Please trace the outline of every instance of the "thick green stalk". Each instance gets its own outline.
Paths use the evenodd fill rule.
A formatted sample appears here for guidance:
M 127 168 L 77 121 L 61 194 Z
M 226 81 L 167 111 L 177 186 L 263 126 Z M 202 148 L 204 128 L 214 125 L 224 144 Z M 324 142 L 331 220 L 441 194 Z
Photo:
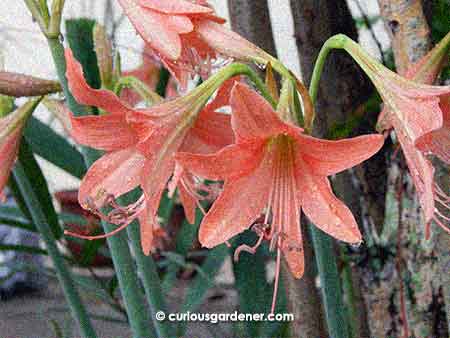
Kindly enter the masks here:
M 349 326 L 346 320 L 345 311 L 340 283 L 340 278 L 335 257 L 332 239 L 326 234 L 312 225 L 310 228 L 318 271 L 320 278 L 322 292 L 328 329 L 331 338 L 349 338 Z
M 317 58 L 313 71 L 310 84 L 309 92 L 313 103 L 316 101 L 318 92 L 320 79 L 326 59 L 331 50 L 336 48 L 337 49 L 342 48 L 346 39 L 349 39 L 344 35 L 340 34 L 332 37 L 328 39 L 322 47 Z
M 122 232 L 107 239 L 122 295 L 125 304 L 134 338 L 151 337 L 152 335 L 149 325 L 150 321 L 145 304 L 143 295 L 140 289 L 138 277 L 135 269 L 135 265 L 129 249 L 126 233 Z M 48 42 L 54 61 L 57 71 L 59 79 L 63 87 L 69 109 L 77 116 L 86 115 L 84 107 L 78 104 L 70 92 L 65 74 L 66 72 L 66 64 L 64 54 L 64 49 L 61 43 L 58 39 L 50 38 Z M 83 154 L 88 168 L 98 158 L 99 153 L 93 149 L 83 148 Z M 111 232 L 116 227 L 103 221 L 102 224 L 105 232 Z
M 34 192 L 30 181 L 26 175 L 19 155 L 19 159 L 13 171 L 13 175 L 18 185 L 20 191 L 24 198 L 26 206 L 31 216 L 33 222 L 40 233 L 46 247 L 48 253 L 51 258 L 55 268 L 57 276 L 73 316 L 77 322 L 83 337 L 88 338 L 96 338 L 96 334 L 93 328 L 88 315 L 82 303 L 79 295 L 75 286 L 69 270 L 67 267 L 63 257 L 57 247 L 56 240 L 47 222 L 42 210 L 38 199 Z
M 310 229 L 315 255 L 318 270 L 320 279 L 328 329 L 331 337 L 336 338 L 349 338 L 349 326 L 345 317 L 345 310 L 340 283 L 340 279 L 335 256 L 332 239 L 313 225 Z M 332 48 L 336 48 L 341 42 L 340 38 L 335 39 L 331 38 L 324 45 L 318 56 L 313 73 L 309 90 L 313 105 L 316 100 L 320 78 L 324 65 L 326 57 Z
M 151 256 L 145 256 L 141 248 L 141 241 L 139 227 L 138 222 L 134 222 L 127 227 L 127 232 L 130 239 L 133 250 L 144 288 L 146 297 L 149 304 L 153 325 L 159 338 L 172 337 L 168 323 L 169 322 L 160 321 L 156 320 L 156 312 L 161 311 L 167 313 L 166 310 L 164 298 L 164 294 L 161 288 L 161 281 L 158 274 L 156 264 Z
M 116 95 L 120 95 L 121 91 L 125 88 L 130 88 L 137 92 L 140 96 L 148 105 L 152 105 L 158 103 L 162 101 L 162 97 L 155 92 L 154 92 L 144 83 L 138 79 L 132 76 L 125 76 L 119 78 L 117 82 L 115 83 L 114 92 Z

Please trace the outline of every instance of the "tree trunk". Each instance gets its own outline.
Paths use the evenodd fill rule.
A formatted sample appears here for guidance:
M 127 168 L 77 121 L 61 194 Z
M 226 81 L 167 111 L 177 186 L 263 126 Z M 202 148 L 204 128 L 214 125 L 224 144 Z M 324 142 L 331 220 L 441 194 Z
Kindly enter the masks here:
M 448 250 L 449 241 L 442 231 L 436 231 L 431 241 L 425 241 L 424 226 L 422 212 L 417 202 L 416 194 L 409 176 L 405 181 L 404 197 L 400 199 L 403 211 L 398 217 L 397 228 L 392 229 L 396 234 L 396 239 L 390 238 L 388 245 L 393 246 L 397 240 L 397 249 L 394 257 L 390 257 L 385 267 L 395 265 L 394 260 L 398 263 L 392 273 L 385 276 L 382 282 L 389 285 L 391 305 L 384 310 L 392 313 L 391 327 L 386 331 L 380 331 L 379 334 L 390 334 L 396 336 L 406 336 L 406 332 L 415 338 L 448 337 L 448 333 L 445 321 L 445 313 L 442 294 L 443 290 L 448 292 Z M 429 51 L 431 47 L 430 31 L 420 0 L 379 0 L 380 9 L 384 21 L 391 38 L 397 72 L 402 74 Z M 437 173 L 445 170 L 437 165 Z M 447 281 L 441 281 L 440 275 Z M 448 174 L 441 176 L 448 179 Z M 402 304 L 405 308 L 402 314 Z
M 386 26 L 387 30 L 391 37 L 397 72 L 403 75 L 408 67 L 417 61 L 429 51 L 431 47 L 430 30 L 425 17 L 421 0 L 379 0 L 380 11 Z
M 267 52 L 275 57 L 277 56 L 268 6 L 267 1 L 263 0 L 228 0 L 228 4 L 230 15 L 232 29 Z

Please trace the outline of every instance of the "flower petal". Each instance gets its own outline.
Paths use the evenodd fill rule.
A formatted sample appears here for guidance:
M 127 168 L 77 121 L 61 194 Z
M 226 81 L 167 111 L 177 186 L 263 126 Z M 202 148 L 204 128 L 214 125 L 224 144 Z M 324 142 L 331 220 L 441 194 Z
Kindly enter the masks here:
M 168 14 L 189 14 L 212 13 L 213 11 L 211 8 L 195 4 L 195 3 L 183 0 L 163 0 L 165 1 L 157 0 L 139 0 L 140 6 L 148 8 L 157 11 Z
M 441 100 L 440 106 L 442 110 L 443 114 L 443 120 L 444 120 L 442 128 L 436 130 L 424 135 L 416 141 L 416 147 L 427 154 L 428 153 L 432 153 L 437 156 L 443 161 L 448 164 L 450 164 L 450 96 Z
M 0 196 L 7 183 L 10 173 L 16 159 L 20 144 L 22 128 L 18 128 L 7 136 L 5 138 L 0 146 Z
M 220 180 L 230 178 L 236 178 L 247 174 L 259 165 L 264 155 L 264 148 L 265 142 L 257 142 L 249 143 L 242 143 L 238 145 L 231 145 L 226 147 L 214 154 L 197 154 L 180 152 L 175 155 L 176 160 L 185 168 L 197 175 L 201 177 L 216 180 Z
M 284 230 L 285 238 L 282 242 L 282 251 L 290 269 L 295 278 L 301 278 L 304 272 L 304 257 L 302 237 L 300 221 L 300 207 L 298 199 L 299 194 L 296 194 L 297 196 L 289 198 L 289 213 L 285 215 L 286 219 L 285 229 Z M 294 187 L 290 188 L 294 190 Z
M 196 30 L 205 42 L 215 50 L 220 53 L 227 56 L 242 60 L 253 61 L 256 59 L 262 61 L 260 62 L 266 64 L 267 55 L 260 49 L 236 33 L 226 27 L 219 22 L 213 22 L 217 20 L 210 18 L 210 20 L 201 20 L 196 25 Z
M 222 107 L 229 105 L 230 103 L 231 92 L 235 84 L 241 81 L 241 79 L 238 75 L 238 77 L 233 77 L 225 81 L 222 85 L 218 90 L 216 95 L 212 101 L 207 105 L 208 110 L 214 111 Z
M 181 183 L 178 187 L 179 194 L 180 200 L 184 210 L 187 221 L 191 224 L 195 224 L 196 212 L 196 200 L 186 189 Z
M 148 216 L 148 210 L 149 209 L 145 208 L 144 209 L 138 217 L 140 226 L 141 245 L 143 252 L 145 255 L 149 255 L 153 249 L 154 248 L 153 241 L 154 236 L 153 235 L 153 224 L 150 217 L 146 217 Z
M 210 248 L 223 243 L 251 226 L 251 225 L 261 214 L 268 200 L 269 188 L 268 183 L 271 179 L 271 166 L 263 164 L 250 175 L 225 181 L 224 187 L 223 191 L 204 218 L 200 227 L 199 234 L 200 243 L 204 246 Z
M 232 108 L 232 126 L 236 136 L 237 141 L 255 138 L 266 138 L 276 134 L 284 133 L 287 129 L 287 125 L 280 119 L 266 100 L 245 84 L 240 83 L 236 83 L 232 90 L 230 103 Z
M 429 223 L 433 218 L 435 209 L 434 198 L 434 169 L 430 162 L 425 157 L 408 139 L 400 128 L 396 128 L 396 134 L 401 145 L 408 167 L 410 173 L 425 217 L 425 223 Z
M 192 22 L 188 17 L 179 15 L 172 15 L 168 16 L 165 16 L 164 19 L 168 27 L 179 34 L 186 34 L 192 32 L 194 28 L 194 26 Z
M 182 147 L 182 152 L 191 152 L 205 154 L 215 152 L 232 143 L 234 139 L 233 132 L 231 126 L 231 116 L 227 114 L 217 113 L 208 109 L 205 109 L 200 112 L 194 125 L 190 130 Z
M 71 113 L 71 135 L 77 141 L 75 142 L 95 148 L 109 151 L 127 148 L 136 144 L 138 140 L 136 134 L 126 120 L 125 115 L 114 114 L 98 116 L 92 116 L 74 117 Z
M 295 137 L 298 147 L 296 148 L 303 158 L 311 167 L 315 175 L 320 175 L 327 176 L 332 175 L 354 166 L 366 160 L 379 151 L 385 141 L 383 135 L 367 135 L 334 141 L 315 138 L 304 134 L 292 129 L 291 135 Z
M 426 154 L 431 153 L 440 158 L 444 163 L 450 164 L 450 128 L 444 127 L 437 130 L 427 134 L 420 138 L 416 143 L 416 147 L 420 150 Z
M 138 152 L 134 147 L 129 148 L 109 153 L 104 155 L 91 166 L 81 183 L 79 193 L 79 201 L 80 205 L 85 206 L 91 201 L 98 207 L 102 207 L 109 195 L 117 197 L 135 188 L 140 184 L 141 174 L 145 161 L 145 157 Z
M 329 182 L 327 178 L 323 176 L 316 176 L 312 174 L 312 169 L 299 157 L 296 158 L 299 165 L 297 172 L 297 183 L 302 192 L 302 208 L 304 212 L 314 225 L 331 236 L 343 241 L 350 243 L 361 243 L 362 237 L 355 220 L 351 212 L 333 193 Z
M 440 101 L 438 97 L 434 97 L 426 100 L 412 99 L 404 98 L 398 99 L 397 106 L 394 112 L 399 120 L 403 123 L 404 127 L 407 132 L 410 139 L 414 142 L 419 138 L 427 133 L 437 130 L 443 126 L 443 114 L 439 104 Z
M 67 66 L 66 75 L 71 92 L 77 101 L 82 104 L 98 107 L 112 114 L 124 114 L 131 111 L 114 93 L 108 90 L 98 89 L 93 89 L 87 84 L 83 75 L 82 65 L 75 59 L 71 50 L 66 48 L 65 53 Z
M 181 53 L 181 42 L 177 32 L 168 26 L 166 20 L 167 16 L 163 14 L 142 7 L 134 0 L 119 0 L 119 2 L 127 16 L 143 39 L 153 47 L 157 51 L 170 59 L 174 60 L 178 59 Z

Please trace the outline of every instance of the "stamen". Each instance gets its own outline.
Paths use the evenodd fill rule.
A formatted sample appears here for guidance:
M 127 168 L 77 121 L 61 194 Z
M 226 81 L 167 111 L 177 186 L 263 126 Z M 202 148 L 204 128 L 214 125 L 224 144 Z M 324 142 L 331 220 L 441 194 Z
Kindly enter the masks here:
M 112 236 L 124 229 L 134 220 L 131 220 L 127 223 L 125 223 L 111 232 L 101 235 L 93 235 L 95 236 L 89 235 L 83 235 L 79 234 L 69 231 L 65 230 L 63 234 L 68 235 L 74 237 L 83 239 L 92 240 L 107 238 Z
M 239 256 L 242 251 L 248 252 L 248 253 L 252 254 L 252 255 L 256 253 L 256 251 L 260 245 L 261 245 L 264 238 L 264 234 L 261 234 L 258 239 L 255 245 L 253 246 L 249 246 L 245 244 L 240 245 L 235 251 L 234 254 L 234 261 L 237 262 L 239 261 Z
M 445 202 L 450 202 L 450 196 L 445 193 L 439 185 L 435 183 L 434 186 L 435 189 L 434 190 L 436 193 L 438 195 L 445 200 L 447 201 Z
M 450 218 L 441 213 L 436 207 L 435 212 L 436 214 L 442 218 L 447 221 L 450 221 Z
M 446 232 L 449 234 L 450 234 L 450 229 L 441 221 L 436 217 L 433 218 L 433 219 L 436 223 L 437 224 Z
M 273 189 L 273 205 L 272 209 L 273 213 L 272 225 L 270 235 L 269 237 L 271 240 L 269 248 L 270 248 L 270 252 L 274 250 L 276 244 L 277 238 L 276 232 L 278 232 L 279 223 L 280 221 L 281 199 L 279 189 L 282 183 L 280 175 L 281 175 L 281 157 L 277 151 L 274 161 L 274 173 L 273 178 L 274 176 Z
M 448 200 L 447 202 L 442 200 L 437 196 L 435 196 L 435 201 L 439 202 L 444 208 L 445 206 L 445 208 L 450 210 L 450 206 Z
M 198 208 L 199 208 L 203 215 L 204 217 L 206 214 L 206 212 L 202 205 L 201 206 L 200 200 L 204 199 L 202 198 L 204 197 L 198 194 L 194 191 L 191 188 L 185 181 L 184 179 L 181 179 L 181 183 L 188 193 L 193 197 Z
M 281 245 L 279 243 L 277 251 L 276 266 L 273 295 L 271 310 L 271 314 L 273 314 L 275 310 L 276 301 L 277 297 L 279 281 L 280 270 L 281 260 L 281 248 L 280 250 Z
M 120 225 L 118 228 L 106 234 L 94 236 L 81 234 L 66 230 L 65 230 L 63 234 L 79 238 L 91 240 L 106 238 L 115 234 L 126 228 L 145 208 L 145 197 L 141 196 L 136 202 L 125 207 L 118 204 L 113 195 L 109 194 L 106 198 L 104 204 L 105 207 L 111 206 L 113 210 L 106 214 L 101 211 L 95 204 L 91 198 L 87 198 L 85 208 L 97 216 L 102 220 L 109 223 Z

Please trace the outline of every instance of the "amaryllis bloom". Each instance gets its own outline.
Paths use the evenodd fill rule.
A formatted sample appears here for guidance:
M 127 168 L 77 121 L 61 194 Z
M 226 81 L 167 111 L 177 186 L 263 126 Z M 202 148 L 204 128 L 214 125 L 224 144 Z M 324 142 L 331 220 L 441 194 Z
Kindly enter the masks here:
M 189 77 L 194 73 L 208 71 L 211 60 L 216 57 L 216 52 L 197 34 L 197 26 L 204 22 L 213 22 L 222 24 L 226 21 L 216 16 L 214 11 L 205 0 L 190 1 L 186 0 L 118 0 L 128 18 L 141 36 L 163 63 L 179 81 L 182 87 L 186 87 Z
M 443 41 L 425 57 L 407 71 L 404 78 L 386 68 L 367 56 L 358 58 L 377 88 L 383 100 L 385 107 L 379 117 L 377 129 L 383 131 L 394 129 L 399 142 L 403 150 L 424 214 L 427 228 L 433 218 L 445 231 L 450 232 L 437 216 L 448 219 L 435 208 L 435 200 L 449 208 L 449 197 L 434 182 L 434 169 L 431 163 L 425 156 L 432 153 L 441 158 L 444 162 L 449 163 L 449 147 L 450 143 L 449 112 L 450 86 L 431 86 L 437 76 L 441 65 L 446 56 L 445 50 L 448 51 L 448 42 Z
M 447 164 L 450 164 L 450 95 L 449 95 L 441 99 L 440 104 L 439 104 L 443 114 L 443 123 L 442 127 L 438 129 L 426 134 L 419 138 L 416 142 L 416 147 L 426 154 L 432 154 L 438 157 Z
M 40 102 L 41 98 L 31 100 L 13 112 L 0 119 L 0 195 L 6 186 L 12 168 L 16 159 L 18 152 L 22 135 L 22 131 L 28 118 Z
M 277 251 L 276 280 L 272 312 L 274 308 L 280 264 L 280 258 L 283 253 L 293 275 L 297 278 L 302 277 L 304 270 L 304 261 L 300 222 L 301 209 L 315 225 L 328 234 L 340 240 L 350 243 L 360 243 L 362 238 L 354 217 L 350 211 L 333 193 L 327 177 L 358 164 L 371 156 L 379 150 L 383 143 L 383 136 L 379 135 L 364 136 L 336 141 L 323 140 L 307 136 L 302 129 L 281 120 L 266 100 L 245 85 L 237 83 L 231 93 L 232 123 L 236 144 L 230 145 L 216 153 L 204 155 L 184 153 L 176 154 L 177 161 L 198 176 L 214 180 L 224 180 L 224 189 L 200 225 L 199 238 L 201 244 L 209 248 L 223 243 L 248 228 L 264 214 L 264 222 L 252 226 L 259 236 L 257 243 L 252 247 L 244 245 L 237 249 L 235 257 L 243 250 L 253 253 L 263 240 L 270 240 L 270 248 Z
M 135 218 L 140 218 L 142 247 L 147 255 L 153 247 L 152 241 L 154 230 L 158 228 L 157 212 L 161 197 L 171 176 L 175 173 L 173 186 L 178 186 L 181 201 L 185 209 L 188 220 L 193 223 L 195 215 L 195 208 L 202 196 L 192 193 L 201 183 L 182 171 L 181 167 L 175 168 L 174 152 L 180 150 L 204 153 L 216 151 L 232 142 L 233 138 L 229 115 L 216 112 L 217 104 L 224 105 L 227 101 L 228 85 L 221 88 L 216 98 L 202 110 L 204 104 L 215 90 L 209 86 L 195 89 L 190 95 L 161 103 L 146 109 L 132 109 L 111 91 L 89 87 L 84 78 L 81 66 L 74 58 L 71 50 L 66 50 L 67 76 L 71 92 L 80 103 L 101 108 L 109 114 L 98 116 L 71 117 L 72 135 L 77 142 L 107 152 L 91 166 L 81 184 L 79 191 L 79 203 L 85 208 L 94 212 L 107 221 L 121 225 L 114 233 L 121 230 Z M 133 205 L 122 207 L 115 202 L 116 198 L 139 186 L 144 190 L 144 195 Z M 106 216 L 99 210 L 104 206 L 112 206 L 114 210 Z M 100 237 L 77 236 L 92 239 Z

